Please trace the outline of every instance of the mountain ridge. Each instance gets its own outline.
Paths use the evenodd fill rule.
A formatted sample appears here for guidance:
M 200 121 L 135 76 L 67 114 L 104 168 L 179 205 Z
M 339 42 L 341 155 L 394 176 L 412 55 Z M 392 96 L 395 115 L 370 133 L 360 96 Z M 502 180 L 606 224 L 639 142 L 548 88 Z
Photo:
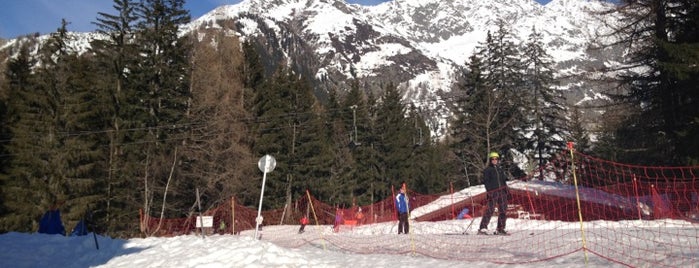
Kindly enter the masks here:
M 378 92 L 388 83 L 395 83 L 403 93 L 403 100 L 422 110 L 434 138 L 445 138 L 452 115 L 449 100 L 458 77 L 465 67 L 468 58 L 485 39 L 488 32 L 496 30 L 498 21 L 506 22 L 517 42 L 523 43 L 534 28 L 542 34 L 547 51 L 555 63 L 556 77 L 560 82 L 556 89 L 564 91 L 568 105 L 593 105 L 605 100 L 600 92 L 604 90 L 604 85 L 582 81 L 580 77 L 594 70 L 622 61 L 623 51 L 612 49 L 591 49 L 600 33 L 610 30 L 594 13 L 611 8 L 613 4 L 591 0 L 554 0 L 543 6 L 532 0 L 395 0 L 372 6 L 349 4 L 343 0 L 244 0 L 237 4 L 220 6 L 181 27 L 182 34 L 201 29 L 216 29 L 229 32 L 247 40 L 254 40 L 266 48 L 270 62 L 282 62 L 304 72 L 313 79 L 318 95 L 334 90 L 342 93 L 350 88 L 350 81 L 357 81 L 362 90 Z M 75 47 L 79 50 L 88 46 L 87 38 L 98 38 L 95 33 L 77 34 Z M 594 119 L 601 111 L 591 109 L 587 117 Z M 0 50 L 12 45 L 14 39 L 8 41 Z M 223 21 L 234 21 L 234 27 L 229 23 Z
M 188 28 L 193 29 L 206 25 L 215 25 L 216 20 L 227 19 L 238 20 L 240 27 L 237 31 L 242 38 L 253 38 L 259 35 L 258 24 L 246 23 L 246 16 L 253 14 L 262 18 L 270 29 L 281 29 L 294 24 L 298 37 L 312 48 L 319 64 L 313 76 L 323 90 L 343 90 L 350 87 L 342 80 L 359 80 L 366 90 L 375 90 L 382 84 L 393 81 L 403 90 L 404 100 L 422 109 L 429 119 L 433 137 L 444 137 L 451 114 L 445 100 L 454 86 L 456 75 L 464 68 L 468 58 L 489 32 L 496 29 L 498 21 L 504 21 L 510 28 L 517 42 L 524 42 L 534 28 L 542 34 L 548 51 L 556 65 L 556 77 L 563 81 L 558 90 L 565 90 L 569 105 L 600 102 L 599 91 L 589 89 L 589 84 L 574 80 L 589 69 L 600 69 L 606 64 L 620 61 L 617 51 L 591 50 L 590 47 L 600 33 L 610 30 L 594 13 L 613 7 L 610 3 L 587 0 L 554 0 L 543 6 L 532 0 L 496 1 L 462 0 L 395 0 L 372 6 L 349 4 L 342 0 L 245 0 L 238 4 L 221 6 L 191 22 Z M 289 33 L 277 31 L 277 37 Z

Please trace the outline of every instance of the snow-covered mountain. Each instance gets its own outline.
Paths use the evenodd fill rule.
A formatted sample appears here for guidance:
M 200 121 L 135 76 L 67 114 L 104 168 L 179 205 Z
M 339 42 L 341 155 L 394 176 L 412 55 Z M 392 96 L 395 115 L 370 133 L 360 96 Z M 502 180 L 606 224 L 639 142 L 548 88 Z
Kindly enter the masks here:
M 435 138 L 444 137 L 450 117 L 450 95 L 457 76 L 463 69 L 467 60 L 479 43 L 485 41 L 488 31 L 496 31 L 498 21 L 504 21 L 518 41 L 525 41 L 534 28 L 541 33 L 548 52 L 555 62 L 559 87 L 567 98 L 568 104 L 593 104 L 602 98 L 600 94 L 604 85 L 594 85 L 579 76 L 606 65 L 617 64 L 624 51 L 589 49 L 598 37 L 597 33 L 609 31 L 605 23 L 593 13 L 612 7 L 608 2 L 592 0 L 554 0 L 543 6 L 532 0 L 394 0 L 374 6 L 350 4 L 343 0 L 244 0 L 238 4 L 220 6 L 181 28 L 184 33 L 202 29 L 227 31 L 247 40 L 253 40 L 265 49 L 262 56 L 270 64 L 285 63 L 315 80 L 316 93 L 321 94 L 333 90 L 342 92 L 348 90 L 350 81 L 358 81 L 362 89 L 377 92 L 389 82 L 399 86 L 403 93 L 404 101 L 422 109 Z M 76 49 L 82 49 L 88 45 L 87 39 L 100 38 L 93 33 L 75 34 Z M 0 50 L 10 47 L 15 40 L 10 40 Z
M 404 100 L 423 109 L 429 119 L 434 138 L 444 136 L 450 115 L 448 96 L 453 87 L 455 76 L 462 69 L 479 42 L 485 41 L 487 32 L 497 30 L 497 21 L 504 21 L 518 40 L 524 42 L 534 28 L 541 33 L 548 52 L 555 62 L 561 90 L 565 90 L 569 104 L 593 103 L 601 98 L 598 92 L 603 89 L 580 80 L 579 74 L 616 62 L 621 54 L 617 51 L 593 50 L 590 45 L 598 38 L 598 33 L 609 30 L 595 13 L 611 7 L 609 3 L 591 0 L 554 0 L 543 6 L 532 0 L 395 0 L 372 6 L 349 4 L 343 0 L 245 0 L 238 4 L 221 6 L 183 27 L 189 31 L 200 28 L 224 28 L 222 21 L 235 20 L 236 27 L 228 30 L 235 31 L 243 38 L 257 40 L 274 49 L 290 64 L 301 64 L 314 77 L 320 90 L 347 90 L 349 79 L 357 79 L 365 90 L 380 90 L 381 85 L 391 81 L 404 91 Z

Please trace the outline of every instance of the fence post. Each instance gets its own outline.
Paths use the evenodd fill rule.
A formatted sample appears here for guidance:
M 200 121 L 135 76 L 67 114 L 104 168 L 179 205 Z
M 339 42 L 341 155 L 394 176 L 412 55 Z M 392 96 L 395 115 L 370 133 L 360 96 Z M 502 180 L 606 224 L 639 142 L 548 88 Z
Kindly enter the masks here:
M 583 251 L 585 255 L 585 264 L 589 263 L 588 262 L 588 258 L 586 245 L 586 241 L 585 237 L 583 220 L 581 207 L 580 196 L 578 187 L 575 167 L 573 142 L 567 142 L 567 146 L 570 152 L 571 158 L 572 167 L 572 171 L 574 182 L 576 197 L 580 224 L 582 243 Z

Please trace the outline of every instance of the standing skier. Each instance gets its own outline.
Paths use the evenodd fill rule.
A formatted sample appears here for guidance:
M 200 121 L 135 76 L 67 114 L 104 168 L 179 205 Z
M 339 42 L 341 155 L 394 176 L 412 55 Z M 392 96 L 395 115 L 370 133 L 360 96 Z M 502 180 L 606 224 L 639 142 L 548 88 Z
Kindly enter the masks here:
M 487 228 L 495 208 L 496 203 L 498 207 L 498 215 L 497 228 L 495 234 L 500 235 L 508 235 L 505 230 L 507 217 L 506 215 L 509 191 L 506 183 L 507 177 L 505 172 L 501 167 L 499 163 L 499 155 L 496 151 L 489 154 L 489 165 L 484 171 L 483 180 L 487 193 L 487 202 L 488 206 L 481 220 L 478 234 L 487 234 Z
M 402 187 L 399 194 L 397 195 L 395 200 L 398 217 L 399 221 L 398 226 L 398 234 L 404 233 L 407 234 L 409 233 L 409 227 L 408 218 L 409 204 L 405 194 L 405 188 Z
M 303 233 L 306 225 L 307 225 L 309 221 L 307 217 L 307 216 L 304 215 L 300 220 L 300 227 L 298 231 L 299 234 Z
M 344 224 L 343 223 L 343 211 L 338 208 L 339 209 L 336 209 L 335 219 L 333 229 L 334 232 L 339 232 L 340 230 L 340 225 Z

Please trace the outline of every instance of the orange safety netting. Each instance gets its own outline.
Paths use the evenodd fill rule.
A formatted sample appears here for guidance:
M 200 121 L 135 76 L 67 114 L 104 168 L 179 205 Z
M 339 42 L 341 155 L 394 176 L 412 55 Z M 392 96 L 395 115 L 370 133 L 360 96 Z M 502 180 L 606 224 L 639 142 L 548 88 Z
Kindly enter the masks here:
M 653 167 L 624 164 L 600 159 L 571 150 L 560 153 L 547 164 L 525 176 L 508 182 L 510 196 L 506 213 L 509 236 L 489 236 L 475 235 L 487 204 L 486 194 L 482 185 L 452 190 L 440 196 L 425 195 L 409 192 L 411 211 L 410 236 L 396 234 L 396 217 L 393 197 L 371 205 L 338 208 L 313 198 L 310 192 L 293 203 L 290 208 L 263 211 L 265 233 L 262 239 L 287 247 L 302 247 L 308 245 L 329 250 L 367 254 L 413 254 L 442 259 L 465 261 L 483 261 L 498 264 L 516 264 L 550 261 L 563 256 L 579 256 L 580 263 L 590 261 L 607 266 L 654 267 L 693 267 L 699 264 L 699 178 L 699 166 L 681 167 Z M 238 205 L 231 201 L 205 213 L 214 217 L 214 229 L 224 220 L 226 225 L 225 233 L 249 232 L 255 228 L 256 210 Z M 159 235 L 172 235 L 194 233 L 193 217 L 185 219 L 170 219 L 162 221 L 160 232 L 150 232 Z M 308 215 L 311 222 L 303 234 L 297 233 L 298 221 L 302 215 Z M 160 221 L 152 218 L 143 219 L 147 230 L 154 230 Z M 333 228 L 335 216 L 341 212 L 343 220 L 340 228 Z M 488 226 L 491 231 L 495 229 L 497 211 Z M 362 217 L 356 216 L 361 207 Z
M 376 203 L 364 206 L 336 207 L 318 200 L 308 193 L 295 201 L 289 209 L 280 208 L 260 212 L 263 219 L 262 226 L 270 225 L 297 224 L 303 215 L 307 215 L 313 224 L 335 225 L 336 215 L 340 215 L 342 225 L 358 225 L 385 222 L 397 220 L 397 216 L 394 203 L 394 198 L 390 197 Z M 257 210 L 236 203 L 235 199 L 231 198 L 229 202 L 224 203 L 213 209 L 202 212 L 202 216 L 213 216 L 213 231 L 220 233 L 238 233 L 245 230 L 250 230 L 256 227 Z M 171 236 L 194 233 L 197 225 L 197 214 L 187 218 L 163 219 L 141 215 L 141 226 L 143 233 L 159 236 Z M 436 199 L 439 195 L 425 195 L 409 191 L 410 207 L 418 207 L 426 204 Z M 308 202 L 309 196 L 312 204 Z

